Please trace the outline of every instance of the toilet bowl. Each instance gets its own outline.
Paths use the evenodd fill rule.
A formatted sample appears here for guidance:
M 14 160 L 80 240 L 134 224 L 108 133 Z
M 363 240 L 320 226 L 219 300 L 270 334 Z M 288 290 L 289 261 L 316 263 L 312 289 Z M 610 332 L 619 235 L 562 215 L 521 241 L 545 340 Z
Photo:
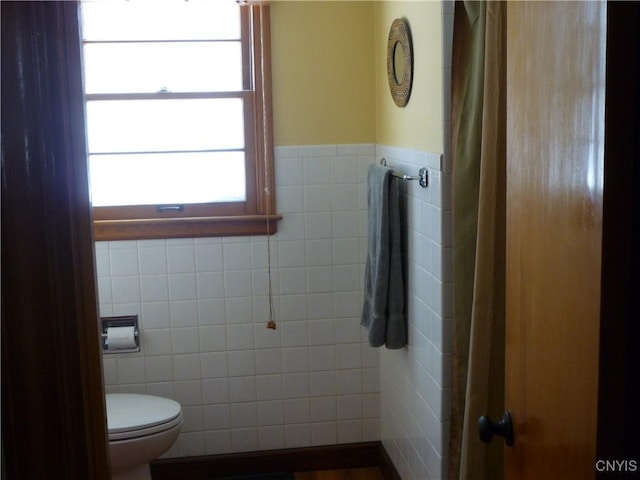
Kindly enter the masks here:
M 180 404 L 172 400 L 155 396 L 136 394 L 107 394 L 106 398 L 110 459 L 112 480 L 151 480 L 149 463 L 169 450 L 177 438 L 183 421 L 181 408 Z

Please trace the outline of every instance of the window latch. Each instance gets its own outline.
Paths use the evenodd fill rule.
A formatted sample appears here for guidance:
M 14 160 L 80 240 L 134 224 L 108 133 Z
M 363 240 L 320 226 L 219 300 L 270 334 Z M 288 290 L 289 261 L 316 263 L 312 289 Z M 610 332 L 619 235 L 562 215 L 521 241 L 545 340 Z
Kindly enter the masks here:
M 168 212 L 173 211 L 180 212 L 184 211 L 184 205 L 158 205 L 155 210 L 159 213 Z

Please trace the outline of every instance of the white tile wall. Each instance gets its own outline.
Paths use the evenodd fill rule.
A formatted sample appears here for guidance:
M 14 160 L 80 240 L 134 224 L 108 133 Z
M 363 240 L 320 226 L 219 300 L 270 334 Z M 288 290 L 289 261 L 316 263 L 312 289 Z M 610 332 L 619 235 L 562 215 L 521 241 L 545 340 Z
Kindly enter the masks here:
M 176 399 L 184 408 L 185 423 L 178 442 L 165 456 L 188 456 L 376 440 L 381 439 L 403 479 L 444 478 L 448 432 L 451 304 L 450 236 L 447 232 L 451 210 L 446 197 L 448 176 L 442 172 L 440 155 L 380 145 L 278 147 L 276 154 L 276 182 L 287 206 L 278 233 L 267 241 L 266 237 L 248 237 L 101 242 L 96 245 L 100 314 L 140 314 L 142 352 L 103 356 L 107 391 L 148 393 Z M 416 182 L 401 182 L 407 257 L 409 347 L 401 350 L 373 349 L 366 344 L 366 333 L 359 324 L 366 245 L 366 174 L 367 166 L 383 156 L 398 171 L 414 175 L 422 165 L 429 167 L 429 188 L 421 189 Z M 272 282 L 278 330 L 268 331 L 267 246 L 272 254 Z M 299 188 L 299 201 L 287 203 L 286 194 Z
M 363 221 L 366 217 L 366 169 L 375 159 L 375 144 L 288 147 L 276 148 L 276 176 L 278 211 L 285 215 L 275 236 L 267 237 L 243 237 L 101 242 L 96 245 L 100 315 L 139 314 L 142 349 L 140 353 L 103 355 L 107 391 L 151 393 L 176 399 L 184 408 L 185 423 L 178 441 L 166 456 L 187 456 L 375 440 L 380 439 L 379 352 L 365 344 L 366 333 L 359 323 L 363 277 Z M 267 247 L 271 251 L 272 284 L 278 329 L 274 331 L 264 328 L 268 317 Z
M 442 207 L 443 178 L 440 155 L 378 145 L 376 156 L 386 158 L 388 165 L 393 166 L 396 171 L 416 176 L 420 167 L 429 167 L 429 188 L 421 188 L 417 182 L 402 182 L 401 197 L 406 214 L 403 229 L 406 235 L 408 304 L 407 311 L 409 343 L 405 350 L 381 350 L 380 369 L 381 415 L 381 433 L 383 443 L 402 478 L 421 480 L 446 478 L 446 462 L 448 435 L 450 384 L 450 329 L 452 313 L 449 293 L 451 289 L 450 248 L 450 235 L 443 233 L 452 211 Z
M 407 213 L 405 230 L 407 234 L 409 299 L 408 307 L 409 347 L 401 351 L 380 351 L 381 433 L 383 443 L 401 477 L 405 480 L 446 479 L 449 432 L 451 355 L 452 295 L 451 234 L 451 164 L 450 145 L 451 119 L 450 115 L 451 59 L 454 1 L 446 0 L 442 2 L 443 47 L 443 127 L 444 151 L 442 156 L 425 154 L 403 149 L 378 146 L 377 157 L 386 157 L 390 165 L 396 165 L 398 170 L 414 175 L 421 166 L 429 167 L 429 189 L 421 189 L 413 183 L 407 184 L 403 196 Z

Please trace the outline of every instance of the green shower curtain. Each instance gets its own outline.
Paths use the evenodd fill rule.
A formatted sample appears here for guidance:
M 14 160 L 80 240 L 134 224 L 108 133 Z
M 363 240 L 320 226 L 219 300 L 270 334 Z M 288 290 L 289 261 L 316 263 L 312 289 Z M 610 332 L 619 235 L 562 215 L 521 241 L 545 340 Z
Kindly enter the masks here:
M 494 480 L 503 477 L 502 443 L 499 438 L 487 446 L 480 441 L 476 425 L 479 416 L 488 414 L 494 421 L 501 418 L 504 405 L 504 326 L 505 304 L 505 197 L 506 155 L 506 43 L 506 4 L 500 1 L 478 2 L 457 2 L 455 6 L 452 66 L 452 140 L 453 178 L 453 258 L 454 304 L 452 378 L 452 403 L 448 474 L 450 479 Z

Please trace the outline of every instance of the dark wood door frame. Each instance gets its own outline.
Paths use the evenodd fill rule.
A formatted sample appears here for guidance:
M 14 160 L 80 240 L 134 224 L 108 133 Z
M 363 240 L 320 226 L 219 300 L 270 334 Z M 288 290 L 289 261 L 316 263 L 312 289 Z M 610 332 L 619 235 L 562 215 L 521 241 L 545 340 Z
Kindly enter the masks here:
M 640 403 L 640 386 L 637 375 L 637 366 L 640 362 L 640 330 L 638 301 L 640 297 L 639 284 L 640 254 L 637 249 L 640 242 L 640 141 L 637 136 L 640 130 L 640 4 L 636 2 L 607 2 L 607 59 L 605 125 L 605 164 L 604 185 L 602 282 L 601 303 L 598 417 L 598 436 L 597 455 L 599 460 L 640 460 L 640 414 L 637 407 Z M 609 471 L 599 471 L 596 466 L 596 474 L 606 479 L 616 474 Z
M 3 478 L 16 479 L 62 478 L 69 480 L 109 479 L 109 471 L 101 360 L 99 344 L 91 211 L 89 197 L 84 125 L 84 111 L 77 6 L 75 2 L 1 2 L 2 63 L 1 90 L 2 234 L 2 428 Z

